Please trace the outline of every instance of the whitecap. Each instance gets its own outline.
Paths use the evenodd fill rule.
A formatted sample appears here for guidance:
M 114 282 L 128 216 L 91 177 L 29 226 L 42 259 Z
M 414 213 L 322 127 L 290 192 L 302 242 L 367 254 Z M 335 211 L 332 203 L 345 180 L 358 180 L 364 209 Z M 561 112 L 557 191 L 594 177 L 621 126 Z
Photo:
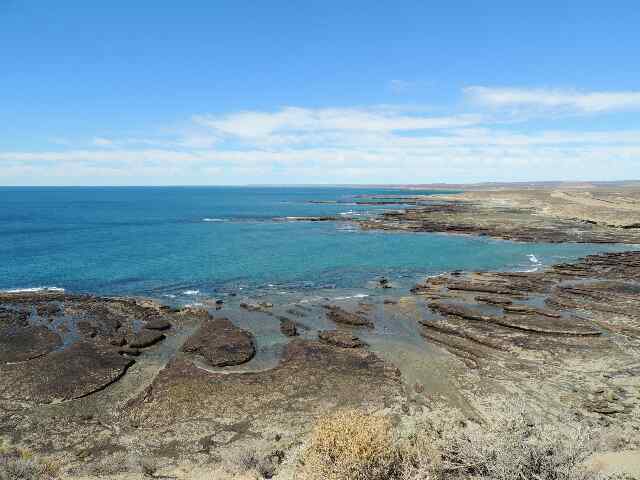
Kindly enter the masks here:
M 26 293 L 49 292 L 64 292 L 65 290 L 64 288 L 56 287 L 33 287 L 29 288 L 22 288 L 14 289 L 2 290 L 2 292 L 7 293 Z
M 365 298 L 370 296 L 367 294 L 354 294 L 356 295 L 346 296 L 334 297 L 333 300 L 345 300 L 357 298 Z
M 215 218 L 203 218 L 202 221 L 205 222 L 223 222 L 224 220 L 225 219 Z
M 527 256 L 530 261 L 530 262 L 538 264 L 541 263 L 538 259 L 534 254 L 528 254 Z
M 193 290 L 186 290 L 181 293 L 184 295 L 198 295 L 200 294 L 200 290 L 195 289 Z

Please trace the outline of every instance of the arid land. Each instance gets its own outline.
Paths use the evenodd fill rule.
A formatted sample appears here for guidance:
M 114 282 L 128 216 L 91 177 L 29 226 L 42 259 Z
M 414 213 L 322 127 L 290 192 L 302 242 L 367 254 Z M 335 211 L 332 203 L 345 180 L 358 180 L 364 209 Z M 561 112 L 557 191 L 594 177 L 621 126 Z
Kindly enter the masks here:
M 476 187 L 463 193 L 407 197 L 415 206 L 402 210 L 386 213 L 382 217 L 363 222 L 362 228 L 432 232 L 442 232 L 481 235 L 520 241 L 601 243 L 640 243 L 640 186 L 591 187 L 558 184 L 553 186 L 524 188 L 502 187 Z
M 595 255 L 535 272 L 453 272 L 429 278 L 406 293 L 383 281 L 376 296 L 331 301 L 316 297 L 293 303 L 272 304 L 245 297 L 224 303 L 212 301 L 209 309 L 175 308 L 147 299 L 94 297 L 61 292 L 0 294 L 0 439 L 59 463 L 63 478 L 249 478 L 238 460 L 247 450 L 269 459 L 274 478 L 294 478 L 300 452 L 316 419 L 339 408 L 357 408 L 387 416 L 404 432 L 441 411 L 455 410 L 470 422 L 482 424 L 501 414 L 506 405 L 520 403 L 540 418 L 557 423 L 582 422 L 604 434 L 598 465 L 607 469 L 620 455 L 634 464 L 640 447 L 640 251 Z M 363 200 L 411 206 L 357 223 L 363 228 L 472 234 L 524 241 L 640 243 L 640 189 L 634 186 L 505 188 L 493 186 L 460 194 Z

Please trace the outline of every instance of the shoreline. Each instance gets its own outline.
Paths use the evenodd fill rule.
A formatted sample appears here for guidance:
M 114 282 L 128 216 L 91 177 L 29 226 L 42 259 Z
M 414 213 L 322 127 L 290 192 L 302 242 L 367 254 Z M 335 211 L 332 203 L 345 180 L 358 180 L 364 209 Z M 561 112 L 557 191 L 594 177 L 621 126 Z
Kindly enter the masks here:
M 0 293 L 0 441 L 58 460 L 66 478 L 139 478 L 144 459 L 153 459 L 156 474 L 176 478 L 200 478 L 194 472 L 226 470 L 216 478 L 244 478 L 226 461 L 251 450 L 265 456 L 278 452 L 275 478 L 293 479 L 299 453 L 317 419 L 340 409 L 358 409 L 391 419 L 405 435 L 431 418 L 454 411 L 471 424 L 491 423 L 516 403 L 525 405 L 529 413 L 560 428 L 567 419 L 578 421 L 606 436 L 616 437 L 616 447 L 602 447 L 603 455 L 640 449 L 640 262 L 640 248 L 625 242 L 640 235 L 636 228 L 614 228 L 596 223 L 588 224 L 591 237 L 618 241 L 619 251 L 598 253 L 542 266 L 534 247 L 526 254 L 529 270 L 477 268 L 410 276 L 400 281 L 392 276 L 370 278 L 364 287 L 284 291 L 275 281 L 271 293 L 240 289 L 220 295 L 194 285 L 180 286 L 183 297 L 112 296 L 67 292 L 55 287 Z M 441 224 L 498 242 L 501 235 L 564 241 L 577 236 L 572 224 L 557 207 L 554 191 L 535 192 L 536 208 L 516 204 L 531 201 L 530 191 L 482 200 L 458 197 L 412 206 L 386 220 L 384 212 L 378 221 L 409 233 Z M 609 206 L 590 215 L 610 216 Z M 611 194 L 596 195 L 596 204 Z
M 27 445 L 38 454 L 49 451 L 40 429 L 61 446 L 56 451 L 66 459 L 69 478 L 97 467 L 106 455 L 94 449 L 87 455 L 73 446 L 81 438 L 91 446 L 95 423 L 108 426 L 110 448 L 122 449 L 124 438 L 136 438 L 137 450 L 155 452 L 169 470 L 179 465 L 200 465 L 210 454 L 199 453 L 198 442 L 211 433 L 210 422 L 225 424 L 217 434 L 233 440 L 215 444 L 217 455 L 224 457 L 252 443 L 248 439 L 259 432 L 266 445 L 279 445 L 287 452 L 295 450 L 318 414 L 338 408 L 367 405 L 369 409 L 414 422 L 444 405 L 480 422 L 495 415 L 485 402 L 510 391 L 550 419 L 578 413 L 599 428 L 640 428 L 640 398 L 626 369 L 640 363 L 640 318 L 633 313 L 640 308 L 640 251 L 593 255 L 572 263 L 555 265 L 538 272 L 451 272 L 427 278 L 409 294 L 381 288 L 381 296 L 275 304 L 218 305 L 208 311 L 189 307 L 177 309 L 145 299 L 66 294 L 61 292 L 0 294 L 0 311 L 28 331 L 21 349 L 3 349 L 0 381 L 19 387 L 16 391 L 0 388 L 0 436 Z M 77 336 L 61 351 L 52 334 Z M 248 417 L 249 438 L 232 430 Z M 79 362 L 83 365 L 71 377 L 66 366 Z M 204 415 L 211 419 L 197 426 L 190 418 Z M 211 318 L 229 318 L 229 324 L 219 326 Z M 28 307 L 32 320 L 19 313 Z M 171 434 L 161 425 L 171 425 Z

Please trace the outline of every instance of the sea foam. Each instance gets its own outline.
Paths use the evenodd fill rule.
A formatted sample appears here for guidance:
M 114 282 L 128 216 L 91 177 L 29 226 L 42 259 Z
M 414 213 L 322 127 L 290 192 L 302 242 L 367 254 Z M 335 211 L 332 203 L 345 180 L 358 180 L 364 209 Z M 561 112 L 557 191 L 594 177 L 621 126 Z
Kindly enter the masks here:
M 64 292 L 65 290 L 64 288 L 56 287 L 31 287 L 29 288 L 22 288 L 14 289 L 2 290 L 3 293 L 28 293 L 49 292 Z

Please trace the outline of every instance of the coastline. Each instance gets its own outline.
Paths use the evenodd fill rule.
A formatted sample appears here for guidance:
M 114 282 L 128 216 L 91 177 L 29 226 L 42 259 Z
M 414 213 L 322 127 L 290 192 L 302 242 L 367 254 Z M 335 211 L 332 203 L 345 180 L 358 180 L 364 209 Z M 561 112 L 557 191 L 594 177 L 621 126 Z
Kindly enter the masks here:
M 278 305 L 269 304 L 219 305 L 207 311 L 188 307 L 178 310 L 144 299 L 104 298 L 55 292 L 0 294 L 5 320 L 10 306 L 29 305 L 44 321 L 26 323 L 24 329 L 48 328 L 78 336 L 65 351 L 43 332 L 26 338 L 21 350 L 3 348 L 4 355 L 31 353 L 28 358 L 3 358 L 0 409 L 0 435 L 40 453 L 52 453 L 46 445 L 54 440 L 57 454 L 64 457 L 70 476 L 89 473 L 135 438 L 136 450 L 157 456 L 168 472 L 180 465 L 200 465 L 214 452 L 224 458 L 262 438 L 264 444 L 293 452 L 317 416 L 334 408 L 367 405 L 368 409 L 415 421 L 446 404 L 478 422 L 493 417 L 492 403 L 507 398 L 525 398 L 530 408 L 550 419 L 579 414 L 592 423 L 611 430 L 640 428 L 638 394 L 634 389 L 632 370 L 640 358 L 640 320 L 634 313 L 640 306 L 640 251 L 593 255 L 575 263 L 554 266 L 539 272 L 454 272 L 429 278 L 406 296 L 384 287 L 382 296 Z M 232 324 L 216 334 L 227 347 L 189 353 L 183 345 L 207 334 L 198 331 L 212 318 L 229 318 Z M 74 375 L 65 375 L 65 365 L 81 362 L 84 367 Z M 55 322 L 62 308 L 66 317 L 76 316 L 76 325 Z M 213 435 L 216 439 L 203 451 L 201 442 Z M 318 331 L 336 333 L 319 340 Z M 210 420 L 189 420 L 204 415 Z M 102 434 L 94 439 L 97 425 Z
M 497 418 L 514 402 L 525 404 L 530 412 L 553 423 L 576 419 L 618 440 L 604 452 L 639 449 L 640 411 L 640 315 L 640 250 L 594 254 L 575 261 L 539 267 L 537 257 L 529 260 L 536 271 L 448 271 L 400 286 L 391 279 L 374 278 L 367 289 L 304 291 L 278 296 L 242 294 L 210 298 L 192 288 L 185 297 L 203 301 L 188 305 L 169 299 L 78 294 L 58 290 L 0 292 L 0 439 L 60 462 L 67 478 L 138 478 L 143 459 L 153 459 L 155 474 L 175 478 L 243 478 L 227 461 L 250 449 L 264 455 L 282 451 L 275 478 L 293 478 L 297 458 L 316 419 L 337 409 L 357 408 L 393 419 L 404 433 L 443 411 L 454 410 L 471 422 L 481 424 Z M 636 237 L 636 230 L 598 225 L 600 238 L 625 242 Z M 488 231 L 481 217 L 466 233 L 501 238 L 502 231 Z M 392 221 L 414 232 L 416 223 L 410 209 Z M 521 229 L 521 238 L 530 238 L 536 233 L 555 230 Z M 545 224 L 556 225 L 557 217 L 543 216 Z M 565 242 L 569 236 L 553 236 L 554 241 Z M 524 214 L 519 206 L 513 219 Z M 450 225 L 463 224 L 456 216 Z

